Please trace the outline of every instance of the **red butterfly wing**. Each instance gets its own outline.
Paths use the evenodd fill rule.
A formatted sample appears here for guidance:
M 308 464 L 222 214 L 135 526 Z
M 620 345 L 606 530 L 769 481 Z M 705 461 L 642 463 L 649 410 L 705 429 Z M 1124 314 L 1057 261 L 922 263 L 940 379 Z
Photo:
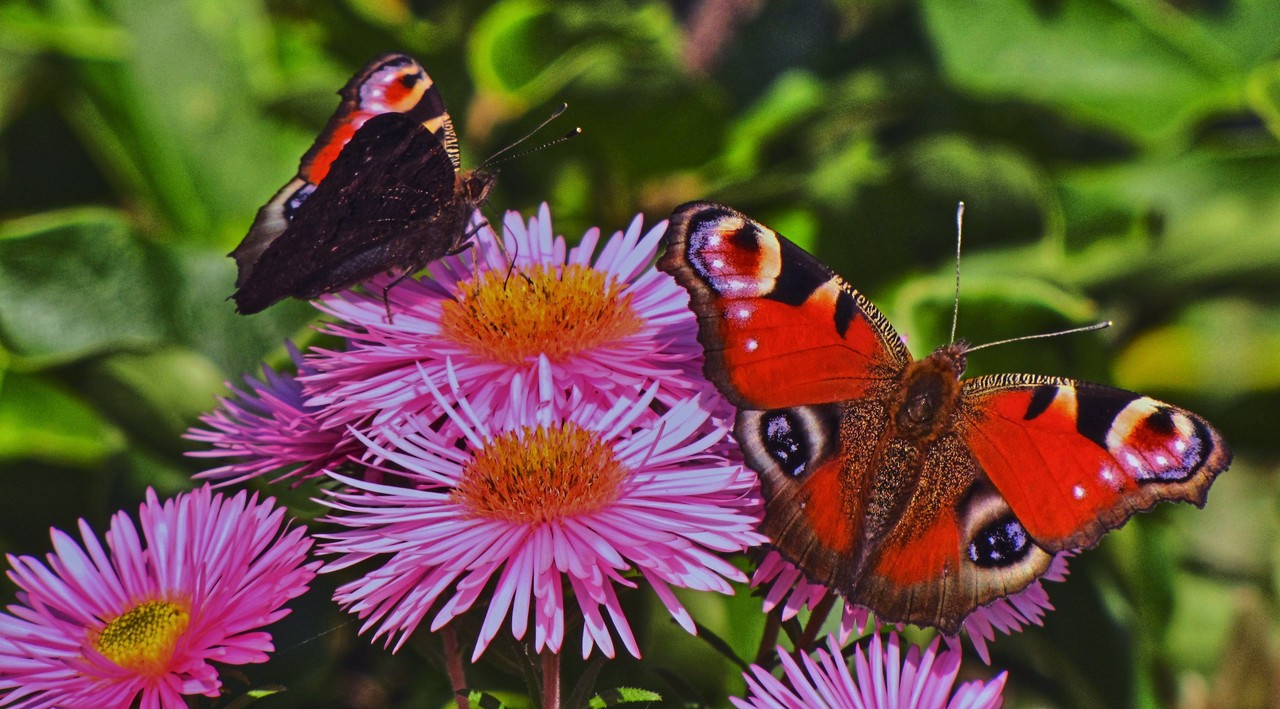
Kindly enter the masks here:
M 683 205 L 674 212 L 665 236 L 666 252 L 657 264 L 690 292 L 692 307 L 699 319 L 699 339 L 706 351 L 706 374 L 735 406 L 751 409 L 770 409 L 807 404 L 819 404 L 863 397 L 876 382 L 893 378 L 911 358 L 897 335 L 875 307 L 819 261 L 782 236 L 730 208 L 713 203 L 695 202 Z
M 1127 391 L 1068 379 L 1025 375 L 984 376 L 965 382 L 956 425 L 985 474 L 1002 494 L 1031 538 L 1050 551 L 1093 546 L 1106 531 L 1120 526 L 1135 512 L 1146 511 L 1162 500 L 1188 501 L 1201 506 L 1216 475 L 1227 468 L 1232 456 L 1218 432 L 1197 414 Z

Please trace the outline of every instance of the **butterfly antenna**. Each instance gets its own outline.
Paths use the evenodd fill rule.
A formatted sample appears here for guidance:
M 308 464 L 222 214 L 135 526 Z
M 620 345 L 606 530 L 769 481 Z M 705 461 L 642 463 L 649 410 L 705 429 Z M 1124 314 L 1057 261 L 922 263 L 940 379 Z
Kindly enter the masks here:
M 522 271 L 517 271 L 516 259 L 519 257 L 519 239 L 512 239 L 516 250 L 512 253 L 508 255 L 504 246 L 503 253 L 508 256 L 508 268 L 503 283 L 504 290 L 513 274 L 518 273 L 530 284 L 534 283 L 528 275 Z
M 555 111 L 525 135 L 487 158 L 478 168 L 481 169 L 522 156 L 565 141 L 583 132 L 580 127 L 576 127 L 566 135 L 535 148 L 509 156 L 500 161 L 496 160 L 529 139 L 552 121 L 562 115 L 567 108 L 567 103 L 563 103 Z
M 954 345 L 957 328 L 960 291 L 960 266 L 963 218 L 965 207 L 964 201 L 959 201 L 957 207 L 956 218 L 957 230 L 955 268 L 955 289 L 953 303 L 953 318 L 949 342 Z
M 1047 333 L 1017 337 L 965 348 L 966 354 L 982 349 L 1021 341 L 1039 339 L 1071 334 L 1101 330 L 1112 326 L 1113 322 L 1108 320 L 1085 326 Z

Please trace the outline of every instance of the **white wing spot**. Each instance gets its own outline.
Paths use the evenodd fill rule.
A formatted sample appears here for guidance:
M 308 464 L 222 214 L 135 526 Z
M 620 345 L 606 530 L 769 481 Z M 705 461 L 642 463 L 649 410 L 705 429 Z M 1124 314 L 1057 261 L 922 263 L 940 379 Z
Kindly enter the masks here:
M 1084 499 L 1086 492 L 1082 485 L 1075 485 L 1072 490 L 1073 496 L 1077 499 Z
M 753 352 L 757 350 L 759 346 L 758 340 L 752 339 L 748 339 L 745 344 L 745 348 L 744 349 L 748 352 Z
M 1156 460 L 1157 464 L 1161 466 L 1166 466 L 1169 462 L 1167 458 L 1162 455 L 1157 455 Z
M 749 318 L 752 312 L 747 308 L 743 307 L 738 310 L 736 314 L 739 319 L 745 320 Z
M 1141 469 L 1141 461 L 1132 453 L 1128 453 L 1125 458 L 1127 463 L 1132 467 L 1139 470 Z
M 724 266 L 724 261 L 718 258 L 711 261 L 711 266 L 716 269 L 722 269 Z
M 1176 451 L 1179 453 L 1183 453 L 1187 446 L 1186 442 L 1180 439 L 1176 441 L 1174 446 Z

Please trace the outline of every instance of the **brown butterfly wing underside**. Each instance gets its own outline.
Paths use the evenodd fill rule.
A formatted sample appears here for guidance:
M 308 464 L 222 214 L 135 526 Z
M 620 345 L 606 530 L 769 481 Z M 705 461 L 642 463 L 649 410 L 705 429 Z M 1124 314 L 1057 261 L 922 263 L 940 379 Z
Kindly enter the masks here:
M 1229 464 L 1231 455 L 1216 430 L 1195 414 L 1130 392 L 1063 378 L 1001 374 L 961 381 L 966 359 L 962 345 L 944 346 L 923 360 L 913 361 L 896 332 L 870 302 L 812 256 L 773 231 L 730 208 L 704 201 L 682 205 L 672 216 L 659 266 L 688 290 L 705 352 L 707 376 L 738 409 L 734 432 L 748 464 L 760 474 L 766 507 L 763 530 L 782 554 L 809 575 L 885 620 L 933 626 L 953 635 L 974 608 L 1021 590 L 1046 571 L 1055 552 L 1093 546 L 1105 532 L 1162 500 L 1186 500 L 1202 506 L 1211 480 Z
M 468 244 L 467 217 L 486 198 L 494 177 L 481 171 L 461 171 L 457 140 L 439 91 L 419 64 L 405 55 L 389 54 L 369 62 L 340 92 L 342 102 L 314 145 L 302 158 L 298 174 L 261 209 L 247 236 L 231 254 L 238 264 L 237 292 L 232 296 L 240 313 L 256 313 L 284 297 L 309 298 L 348 287 L 384 272 L 403 274 L 415 272 L 437 258 L 460 251 Z

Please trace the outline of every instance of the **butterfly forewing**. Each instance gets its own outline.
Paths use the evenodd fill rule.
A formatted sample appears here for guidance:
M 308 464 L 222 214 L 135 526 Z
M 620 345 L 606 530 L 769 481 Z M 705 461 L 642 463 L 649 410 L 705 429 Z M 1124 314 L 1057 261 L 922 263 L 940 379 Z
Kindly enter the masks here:
M 699 318 L 699 337 L 707 357 L 706 372 L 730 401 L 741 408 L 763 409 L 846 400 L 862 396 L 874 382 L 892 378 L 910 357 L 898 336 L 875 307 L 822 264 L 787 239 L 726 206 L 696 201 L 679 207 L 672 216 L 665 237 L 667 248 L 657 267 L 671 274 L 690 292 L 691 306 Z

